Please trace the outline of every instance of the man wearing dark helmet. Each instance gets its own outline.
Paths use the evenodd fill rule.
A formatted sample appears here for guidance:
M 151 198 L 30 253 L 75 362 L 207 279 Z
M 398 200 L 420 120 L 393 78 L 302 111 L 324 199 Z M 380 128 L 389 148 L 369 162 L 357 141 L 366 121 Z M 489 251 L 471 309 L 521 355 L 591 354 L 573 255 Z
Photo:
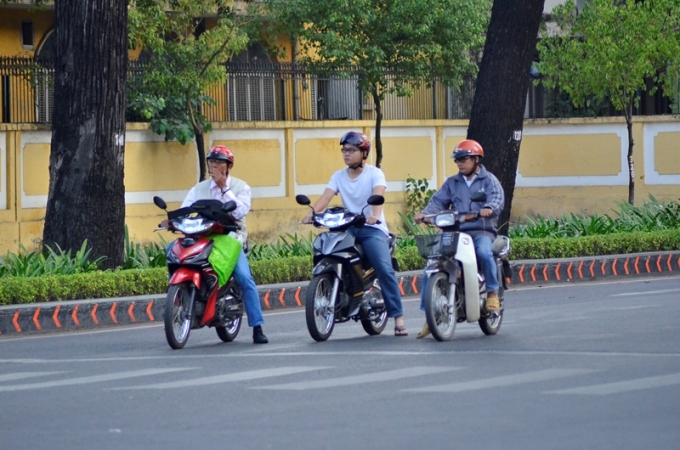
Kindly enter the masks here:
M 325 209 L 336 194 L 340 194 L 344 207 L 355 213 L 361 212 L 371 195 L 384 195 L 386 188 L 386 179 L 381 169 L 366 163 L 370 150 L 371 144 L 367 136 L 363 133 L 351 131 L 342 136 L 340 141 L 342 156 L 347 168 L 336 171 L 332 176 L 324 192 L 312 207 L 314 212 L 319 212 Z M 407 336 L 408 333 L 404 323 L 401 297 L 395 272 L 392 266 L 389 245 L 389 234 L 381 206 L 369 206 L 366 210 L 366 226 L 349 230 L 355 237 L 356 241 L 362 245 L 369 262 L 375 270 L 383 293 L 388 315 L 395 319 L 395 336 Z M 311 223 L 313 212 L 311 210 L 303 219 L 303 223 Z

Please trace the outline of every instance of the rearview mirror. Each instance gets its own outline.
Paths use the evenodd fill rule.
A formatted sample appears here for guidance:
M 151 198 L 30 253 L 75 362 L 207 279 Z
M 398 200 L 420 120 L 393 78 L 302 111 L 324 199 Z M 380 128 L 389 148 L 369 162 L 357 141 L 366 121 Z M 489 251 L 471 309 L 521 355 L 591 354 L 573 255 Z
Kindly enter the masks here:
M 234 201 L 231 200 L 226 202 L 222 205 L 222 211 L 227 213 L 231 212 L 235 210 L 237 205 L 236 204 Z
M 487 198 L 487 196 L 486 192 L 482 191 L 477 191 L 473 193 L 472 193 L 470 198 L 472 202 L 486 202 Z
M 299 194 L 301 195 L 296 195 L 296 202 L 301 205 L 310 205 L 311 202 L 309 198 L 305 195 Z
M 383 196 L 379 195 L 372 195 L 368 198 L 367 203 L 370 205 L 374 206 L 383 205 L 385 200 Z
M 167 210 L 167 205 L 165 201 L 161 198 L 157 196 L 154 196 L 153 199 L 154 204 L 161 209 L 165 210 L 166 208 Z

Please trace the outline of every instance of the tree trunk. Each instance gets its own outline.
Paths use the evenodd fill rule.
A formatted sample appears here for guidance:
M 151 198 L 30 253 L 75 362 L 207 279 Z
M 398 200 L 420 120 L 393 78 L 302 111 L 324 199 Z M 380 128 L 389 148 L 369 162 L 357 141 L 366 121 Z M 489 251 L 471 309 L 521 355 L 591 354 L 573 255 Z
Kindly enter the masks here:
M 485 152 L 484 164 L 487 169 L 497 176 L 505 192 L 505 208 L 500 217 L 501 231 L 507 233 L 515 184 L 523 126 L 525 105 L 530 81 L 529 72 L 536 49 L 537 35 L 542 16 L 545 0 L 534 0 L 516 1 L 494 0 L 479 73 L 477 80 L 467 137 L 480 142 Z
M 376 116 L 375 144 L 376 160 L 376 167 L 380 168 L 383 156 L 382 148 L 381 135 L 381 125 L 382 119 L 381 100 L 377 90 L 378 88 L 376 85 L 372 93 L 375 106 Z
M 633 106 L 632 104 L 626 107 L 627 110 L 625 115 L 628 137 L 627 161 L 628 165 L 629 176 L 628 199 L 628 203 L 634 207 L 635 193 L 634 160 L 633 153 L 634 143 L 632 125 L 632 112 Z
M 104 269 L 122 265 L 124 258 L 125 193 L 124 181 L 125 95 L 127 64 L 127 0 L 91 0 L 85 1 L 55 0 L 56 55 L 55 60 L 54 117 L 52 127 L 49 191 L 42 245 L 76 252 L 86 239 L 91 252 L 91 258 L 105 256 Z
M 200 181 L 206 180 L 207 172 L 206 168 L 207 166 L 205 148 L 203 129 L 194 127 L 195 136 L 195 140 L 197 149 L 199 165 L 199 175 Z

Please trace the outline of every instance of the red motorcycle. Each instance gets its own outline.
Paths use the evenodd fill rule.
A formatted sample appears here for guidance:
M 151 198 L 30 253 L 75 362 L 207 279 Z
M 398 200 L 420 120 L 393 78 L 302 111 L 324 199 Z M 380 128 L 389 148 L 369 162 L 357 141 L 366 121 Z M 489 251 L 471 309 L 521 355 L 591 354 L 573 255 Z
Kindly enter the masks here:
M 215 327 L 218 337 L 224 342 L 232 342 L 237 336 L 241 326 L 244 307 L 240 289 L 231 276 L 220 288 L 219 275 L 211 261 L 211 256 L 220 235 L 225 235 L 240 228 L 233 220 L 229 213 L 237 207 L 234 201 L 223 203 L 217 200 L 199 200 L 190 206 L 173 211 L 168 211 L 166 202 L 156 195 L 153 200 L 156 206 L 167 211 L 168 226 L 159 228 L 181 233 L 185 236 L 177 239 L 168 247 L 166 254 L 167 265 L 170 278 L 164 313 L 165 334 L 168 343 L 172 349 L 180 349 L 184 347 L 189 338 L 190 330 L 206 326 Z M 238 248 L 230 247 L 231 252 L 237 259 L 241 244 L 234 240 L 227 245 L 238 245 Z

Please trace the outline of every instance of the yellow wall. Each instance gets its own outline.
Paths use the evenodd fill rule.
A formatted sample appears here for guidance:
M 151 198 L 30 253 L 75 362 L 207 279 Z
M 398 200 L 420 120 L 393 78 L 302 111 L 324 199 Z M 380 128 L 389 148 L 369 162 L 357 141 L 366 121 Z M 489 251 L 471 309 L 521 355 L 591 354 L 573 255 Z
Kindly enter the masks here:
M 32 56 L 47 32 L 52 29 L 53 17 L 53 10 L 35 10 L 15 8 L 2 8 L 0 11 L 0 55 L 5 56 Z M 21 39 L 21 25 L 24 20 L 29 20 L 33 22 L 34 36 L 34 44 L 33 49 L 26 49 L 22 46 Z
M 307 209 L 295 203 L 295 194 L 307 194 L 314 201 L 323 191 L 332 173 L 344 167 L 338 144 L 340 135 L 350 130 L 361 130 L 372 139 L 375 135 L 372 121 L 216 123 L 206 139 L 206 145 L 225 144 L 234 151 L 236 160 L 232 173 L 252 185 L 253 201 L 247 227 L 254 241 L 274 241 L 286 233 L 308 234 L 313 228 L 299 224 Z M 531 120 L 525 122 L 512 215 L 513 222 L 533 215 L 556 216 L 572 213 L 609 213 L 628 198 L 628 176 L 626 163 L 627 139 L 625 123 L 619 119 L 567 119 L 563 120 Z M 50 131 L 48 126 L 0 124 L 0 254 L 18 251 L 20 242 L 30 250 L 39 248 L 48 193 Z M 128 124 L 125 160 L 126 220 L 132 239 L 137 242 L 159 241 L 159 235 L 152 232 L 164 213 L 152 204 L 153 195 L 160 195 L 173 208 L 178 207 L 191 187 L 197 182 L 198 170 L 195 146 L 169 142 L 151 132 L 146 124 Z M 428 121 L 385 121 L 381 132 L 384 156 L 382 167 L 388 183 L 385 210 L 389 227 L 396 232 L 400 225 L 398 213 L 404 210 L 405 178 L 426 179 L 434 189 L 457 170 L 450 156 L 455 144 L 466 137 L 467 121 L 432 120 Z M 636 203 L 641 204 L 652 193 L 658 200 L 677 200 L 680 184 L 680 122 L 666 117 L 637 118 L 634 124 Z M 165 233 L 162 238 L 170 241 L 174 236 Z M 371 151 L 370 163 L 376 155 Z

